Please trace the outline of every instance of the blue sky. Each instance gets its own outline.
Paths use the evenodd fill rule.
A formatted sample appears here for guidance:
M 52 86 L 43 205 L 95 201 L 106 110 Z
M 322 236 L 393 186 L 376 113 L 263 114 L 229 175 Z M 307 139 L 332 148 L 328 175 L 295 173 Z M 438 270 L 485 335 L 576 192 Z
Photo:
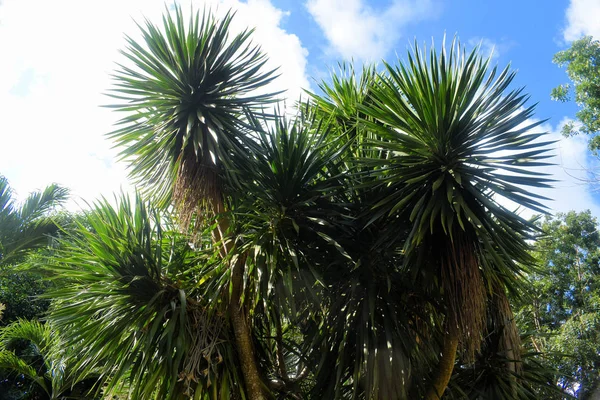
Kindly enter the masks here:
M 288 97 L 296 99 L 303 87 L 316 87 L 314 80 L 328 79 L 329 69 L 339 61 L 353 59 L 356 63 L 385 61 L 392 62 L 415 40 L 423 44 L 440 46 L 445 34 L 448 42 L 456 34 L 469 48 L 481 42 L 481 52 L 486 55 L 494 48 L 494 62 L 503 67 L 509 63 L 518 71 L 514 87 L 524 87 L 538 105 L 535 119 L 549 119 L 543 127 L 557 142 L 553 160 L 557 165 L 547 170 L 559 181 L 554 189 L 543 193 L 555 200 L 547 204 L 555 211 L 590 208 L 600 217 L 600 199 L 593 186 L 585 182 L 598 163 L 586 150 L 585 138 L 564 139 L 558 134 L 561 124 L 575 114 L 577 106 L 550 101 L 551 88 L 567 81 L 566 73 L 551 62 L 553 54 L 569 46 L 569 42 L 587 34 L 600 40 L 600 0 L 502 1 L 444 0 L 193 0 L 196 9 L 208 4 L 221 13 L 230 8 L 238 9 L 234 30 L 248 25 L 257 27 L 254 38 L 269 56 L 273 67 L 280 67 L 281 76 L 273 88 L 288 90 Z M 107 0 L 100 2 L 84 2 L 76 0 L 0 0 L 0 48 L 2 55 L 0 89 L 0 173 L 7 176 L 20 197 L 51 182 L 57 182 L 71 188 L 75 196 L 71 206 L 123 189 L 129 190 L 125 166 L 115 161 L 116 152 L 104 138 L 117 117 L 99 106 L 110 101 L 102 94 L 110 85 L 109 73 L 119 59 L 118 49 L 124 46 L 124 33 L 135 36 L 137 30 L 131 19 L 141 20 L 142 15 L 158 22 L 164 9 L 163 0 Z M 185 6 L 191 0 L 180 0 Z

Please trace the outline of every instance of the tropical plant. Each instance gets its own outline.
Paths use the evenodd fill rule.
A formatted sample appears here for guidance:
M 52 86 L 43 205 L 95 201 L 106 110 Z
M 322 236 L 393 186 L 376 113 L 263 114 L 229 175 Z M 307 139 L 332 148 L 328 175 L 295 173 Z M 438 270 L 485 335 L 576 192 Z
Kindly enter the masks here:
M 63 334 L 65 343 L 77 349 L 70 361 L 80 377 L 98 372 L 104 397 L 124 392 L 136 399 L 152 398 L 177 399 L 193 394 L 201 399 L 203 394 L 215 399 L 244 398 L 239 393 L 240 377 L 230 326 L 222 310 L 218 293 L 198 284 L 218 272 L 224 263 L 214 254 L 190 243 L 190 237 L 176 232 L 174 222 L 154 208 L 150 207 L 138 197 L 132 205 L 126 197 L 122 197 L 116 209 L 107 201 L 98 202 L 78 224 L 73 236 L 61 241 L 61 246 L 51 260 L 50 269 L 69 283 L 53 291 L 51 295 L 55 299 L 51 311 L 52 322 Z
M 124 53 L 132 64 L 131 68 L 124 65 L 116 75 L 116 89 L 113 97 L 124 101 L 116 109 L 129 113 L 119 122 L 124 126 L 110 135 L 118 145 L 123 146 L 122 158 L 129 160 L 132 167 L 131 175 L 162 205 L 168 205 L 172 199 L 178 208 L 183 227 L 187 226 L 195 213 L 222 213 L 226 211 L 224 175 L 231 169 L 232 152 L 242 153 L 253 142 L 246 140 L 247 120 L 244 116 L 249 112 L 259 112 L 273 97 L 271 93 L 256 94 L 275 77 L 274 71 L 264 71 L 266 58 L 259 48 L 251 45 L 249 38 L 251 31 L 246 30 L 230 38 L 229 29 L 232 17 L 231 12 L 218 22 L 209 10 L 191 15 L 187 27 L 180 8 L 176 7 L 175 12 L 165 17 L 162 29 L 147 21 L 140 44 L 128 38 L 129 47 Z M 244 375 L 251 398 L 260 398 L 262 391 L 258 372 L 254 359 L 250 335 L 237 294 L 244 271 L 242 263 L 231 266 L 235 273 L 231 302 L 231 318 L 242 363 L 246 366 Z M 230 259 L 231 246 L 223 239 L 229 224 L 227 218 L 222 215 L 214 232 L 215 241 L 221 241 L 223 248 L 222 257 Z
M 0 175 L 0 265 L 7 265 L 17 263 L 30 251 L 48 245 L 48 235 L 58 230 L 55 221 L 48 217 L 48 213 L 65 201 L 68 195 L 68 190 L 55 184 L 50 185 L 43 190 L 31 193 L 21 205 L 17 205 L 7 179 Z
M 51 236 L 57 232 L 58 228 L 53 211 L 67 199 L 68 190 L 54 184 L 50 185 L 43 190 L 31 193 L 21 204 L 17 203 L 8 181 L 5 177 L 0 176 L 0 301 L 6 306 L 3 323 L 7 324 L 19 318 L 31 319 L 41 315 L 47 308 L 48 302 L 43 300 L 37 301 L 32 300 L 45 291 L 47 287 L 47 282 L 43 281 L 38 273 L 16 270 L 15 266 L 23 262 L 27 256 L 48 246 L 51 242 Z
M 385 63 L 387 74 L 380 74 L 370 87 L 367 101 L 356 108 L 367 117 L 362 118 L 365 132 L 375 132 L 376 138 L 367 141 L 366 147 L 380 150 L 383 156 L 361 158 L 357 163 L 370 165 L 377 178 L 366 185 L 381 192 L 369 202 L 367 227 L 388 218 L 387 229 L 379 229 L 379 240 L 389 245 L 388 251 L 394 249 L 393 241 L 406 231 L 398 250 L 403 256 L 393 263 L 410 279 L 409 285 L 434 298 L 444 322 L 428 329 L 438 333 L 428 340 L 439 340 L 437 372 L 431 377 L 433 384 L 424 398 L 435 399 L 441 397 L 452 374 L 458 347 L 462 342 L 461 358 L 473 362 L 486 334 L 489 318 L 493 327 L 503 327 L 500 348 L 508 359 L 517 361 L 520 352 L 519 339 L 507 298 L 507 290 L 513 290 L 522 271 L 521 266 L 533 263 L 526 240 L 536 231 L 535 226 L 507 209 L 498 201 L 502 197 L 535 210 L 544 211 L 538 196 L 522 187 L 546 187 L 551 181 L 533 167 L 544 166 L 548 142 L 537 140 L 545 134 L 531 132 L 540 122 L 529 122 L 534 107 L 524 107 L 527 97 L 518 90 L 505 93 L 514 76 L 508 68 L 498 73 L 495 67 L 488 73 L 489 60 L 483 61 L 475 51 L 468 55 L 454 42 L 448 53 L 444 51 L 439 55 L 432 49 L 428 56 L 416 46 L 405 62 L 394 66 Z M 326 97 L 319 102 L 340 103 L 338 99 Z M 514 398 L 513 392 L 507 392 L 505 398 Z M 384 237 L 381 232 L 389 232 L 391 237 Z M 519 368 L 517 363 L 509 368 Z
M 0 368 L 12 374 L 24 376 L 28 385 L 34 385 L 25 392 L 31 393 L 41 389 L 48 400 L 71 399 L 91 399 L 86 394 L 96 382 L 93 374 L 87 375 L 73 375 L 69 358 L 73 356 L 69 354 L 69 348 L 62 345 L 59 335 L 48 324 L 20 319 L 5 327 L 0 330 Z M 29 346 L 18 354 L 13 348 L 22 341 L 26 341 Z
M 64 333 L 67 344 L 81 347 L 76 365 L 83 373 L 105 366 L 101 378 L 110 390 L 128 389 L 132 398 L 228 398 L 437 399 L 443 396 L 455 365 L 475 368 L 482 349 L 494 347 L 505 360 L 498 364 L 508 371 L 503 399 L 523 392 L 520 344 L 508 298 L 525 266 L 534 262 L 527 243 L 537 228 L 502 205 L 501 197 L 541 212 L 540 198 L 524 187 L 546 187 L 550 181 L 533 168 L 545 165 L 546 144 L 530 120 L 533 110 L 519 90 L 506 92 L 515 73 L 493 69 L 474 52 L 467 55 L 457 43 L 439 53 L 424 54 L 418 47 L 396 66 L 388 65 L 382 74 L 368 67 L 359 78 L 349 65 L 298 108 L 296 116 L 267 115 L 260 110 L 273 96 L 250 94 L 272 79 L 272 72 L 261 73 L 265 57 L 247 43 L 248 31 L 228 41 L 229 13 L 222 22 L 215 22 L 210 13 L 194 14 L 188 28 L 178 7 L 161 29 L 148 22 L 143 29 L 143 45 L 130 40 L 126 54 L 132 65 L 120 67 L 114 96 L 124 102 L 114 107 L 127 113 L 122 127 L 110 135 L 123 149 L 122 156 L 131 162 L 133 174 L 160 208 L 173 203 L 179 229 L 171 220 L 172 216 L 137 197 L 133 206 L 123 198 L 115 209 L 102 201 L 89 214 L 73 239 L 67 239 L 50 266 L 74 282 L 56 292 L 50 320 Z

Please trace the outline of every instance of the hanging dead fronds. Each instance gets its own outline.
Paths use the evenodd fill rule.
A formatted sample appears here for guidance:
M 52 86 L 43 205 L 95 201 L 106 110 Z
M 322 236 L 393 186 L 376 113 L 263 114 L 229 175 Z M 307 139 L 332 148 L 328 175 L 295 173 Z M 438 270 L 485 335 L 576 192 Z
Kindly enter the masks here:
M 480 269 L 478 256 L 476 252 L 476 245 L 461 232 L 456 235 L 454 241 L 446 241 L 443 250 L 445 254 L 442 258 L 441 271 L 444 299 L 447 309 L 447 330 L 458 330 L 463 347 L 464 357 L 468 360 L 473 360 L 476 352 L 481 348 L 482 334 L 486 325 L 486 310 L 487 296 L 484 281 Z
M 173 195 L 173 201 L 178 212 L 180 220 L 180 224 L 183 229 L 188 229 L 194 217 L 197 216 L 197 221 L 201 221 L 208 216 L 213 216 L 218 213 L 223 212 L 222 199 L 222 186 L 219 175 L 218 167 L 209 161 L 201 162 L 200 163 L 195 153 L 190 151 L 183 154 L 177 174 L 174 186 Z

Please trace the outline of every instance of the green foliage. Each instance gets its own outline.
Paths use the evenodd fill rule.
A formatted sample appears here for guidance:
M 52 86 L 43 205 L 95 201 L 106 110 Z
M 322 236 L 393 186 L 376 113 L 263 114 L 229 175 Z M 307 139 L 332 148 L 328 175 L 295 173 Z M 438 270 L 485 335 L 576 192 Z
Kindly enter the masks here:
M 122 102 L 112 107 L 128 114 L 119 123 L 123 126 L 109 135 L 122 149 L 121 157 L 130 163 L 132 177 L 152 194 L 155 200 L 166 206 L 171 201 L 173 194 L 181 201 L 197 201 L 211 195 L 217 188 L 223 162 L 227 161 L 232 150 L 242 147 L 240 132 L 246 124 L 245 112 L 257 111 L 271 100 L 272 94 L 256 94 L 257 90 L 274 79 L 274 71 L 263 71 L 266 59 L 258 47 L 250 45 L 250 30 L 244 31 L 230 38 L 229 29 L 233 15 L 229 13 L 218 22 L 209 10 L 191 15 L 188 24 L 185 20 L 178 5 L 173 12 L 165 15 L 162 28 L 148 21 L 141 27 L 143 40 L 139 43 L 128 37 L 128 47 L 123 53 L 131 63 L 122 66 L 115 76 L 116 84 L 111 96 Z M 202 181 L 200 193 L 192 190 Z
M 18 206 L 13 198 L 13 194 L 6 178 L 0 175 L 0 265 L 6 265 L 15 264 L 22 260 L 24 256 L 33 250 L 47 246 L 49 242 L 48 235 L 57 231 L 58 229 L 53 219 L 48 217 L 49 212 L 65 201 L 68 195 L 68 190 L 57 185 L 53 184 L 41 191 L 32 193 Z
M 493 69 L 474 52 L 467 55 L 456 41 L 449 49 L 425 54 L 418 47 L 396 66 L 387 64 L 382 74 L 366 67 L 360 76 L 348 65 L 297 111 L 297 115 L 265 115 L 260 109 L 273 97 L 253 93 L 274 77 L 261 71 L 266 58 L 248 43 L 249 31 L 228 40 L 229 14 L 219 23 L 207 12 L 193 15 L 187 27 L 179 8 L 164 18 L 162 30 L 149 22 L 142 27 L 143 45 L 130 40 L 125 53 L 132 65 L 120 67 L 113 96 L 123 102 L 114 107 L 126 113 L 121 128 L 111 134 L 132 166 L 132 173 L 157 203 L 120 198 L 116 207 L 103 200 L 93 207 L 48 262 L 49 268 L 70 283 L 54 291 L 50 322 L 60 331 L 65 345 L 77 349 L 71 361 L 79 378 L 98 371 L 106 393 L 124 393 L 133 399 L 263 399 L 259 392 L 252 394 L 248 370 L 257 365 L 263 390 L 278 399 L 390 399 L 431 398 L 433 383 L 444 392 L 450 375 L 439 377 L 435 366 L 457 360 L 460 370 L 482 375 L 484 354 L 499 355 L 493 367 L 502 371 L 503 398 L 529 398 L 528 369 L 521 368 L 520 347 L 507 297 L 532 259 L 527 242 L 537 227 L 501 206 L 500 196 L 536 211 L 544 210 L 530 188 L 547 187 L 551 181 L 531 167 L 546 166 L 547 143 L 528 121 L 533 112 L 521 90 L 508 91 L 514 73 Z M 449 336 L 463 343 L 461 351 L 439 356 Z M 471 377 L 452 385 L 457 393 L 470 391 Z M 492 393 L 502 385 L 486 384 L 479 392 Z M 176 217 L 162 208 L 174 203 Z
M 600 146 L 600 137 L 595 135 L 600 131 L 600 41 L 594 39 L 590 35 L 581 39 L 574 41 L 569 49 L 558 52 L 552 61 L 561 67 L 566 67 L 566 71 L 571 83 L 561 85 L 553 89 L 551 98 L 564 102 L 574 100 L 581 108 L 576 115 L 581 127 L 570 122 L 563 127 L 563 133 L 566 137 L 581 133 L 592 136 L 589 141 L 589 149 L 596 154 Z
M 69 354 L 70 348 L 64 346 L 58 334 L 47 324 L 43 324 L 37 321 L 29 321 L 20 319 L 0 330 L 0 369 L 6 371 L 11 374 L 24 377 L 27 385 L 33 385 L 24 392 L 30 394 L 40 390 L 44 393 L 44 398 L 51 400 L 57 400 L 67 398 L 83 398 L 92 399 L 86 394 L 95 383 L 94 374 L 82 375 L 74 377 L 70 360 L 74 359 L 74 354 Z M 14 349 L 24 340 L 29 346 L 24 350 L 18 352 Z
M 20 318 L 25 319 L 34 319 L 40 317 L 47 309 L 49 304 L 49 300 L 38 298 L 49 288 L 49 282 L 43 278 L 45 277 L 38 273 L 22 271 L 18 272 L 14 271 L 14 266 L 0 268 L 0 302 L 6 305 L 3 318 L 0 325 L 5 325 Z
M 528 345 L 532 350 L 547 354 L 547 364 L 559 371 L 560 377 L 555 379 L 556 384 L 579 398 L 587 398 L 599 383 L 600 349 L 600 238 L 597 219 L 588 211 L 579 213 L 573 212 L 559 214 L 555 218 L 547 217 L 539 224 L 545 235 L 536 242 L 535 254 L 539 261 L 540 269 L 529 275 L 528 294 L 524 302 L 519 304 L 518 318 L 521 329 L 536 333 L 529 338 Z M 563 398 L 559 395 L 555 398 Z
M 235 354 L 228 339 L 229 329 L 226 319 L 219 313 L 218 301 L 210 301 L 215 293 L 203 291 L 197 284 L 207 277 L 216 261 L 208 254 L 190 246 L 189 237 L 175 232 L 169 219 L 137 197 L 132 205 L 126 197 L 121 197 L 117 209 L 105 201 L 99 202 L 79 223 L 74 236 L 61 240 L 61 246 L 50 260 L 49 269 L 70 283 L 52 291 L 50 295 L 54 300 L 50 315 L 52 323 L 62 332 L 64 342 L 77 350 L 69 361 L 74 365 L 76 376 L 81 377 L 100 371 L 100 381 L 105 384 L 105 395 L 126 391 L 134 399 L 177 399 L 186 394 L 195 394 L 196 398 L 225 399 L 236 397 L 238 379 Z
M 68 195 L 68 190 L 57 185 L 51 185 L 41 191 L 31 193 L 20 205 L 16 203 L 11 189 L 6 178 L 0 175 L 0 301 L 6 305 L 2 323 L 7 324 L 19 318 L 30 319 L 40 316 L 47 308 L 49 302 L 36 299 L 48 288 L 48 282 L 43 280 L 40 274 L 19 270 L 16 265 L 24 262 L 29 255 L 47 247 L 51 244 L 51 235 L 55 235 L 59 230 L 53 211 L 65 201 Z

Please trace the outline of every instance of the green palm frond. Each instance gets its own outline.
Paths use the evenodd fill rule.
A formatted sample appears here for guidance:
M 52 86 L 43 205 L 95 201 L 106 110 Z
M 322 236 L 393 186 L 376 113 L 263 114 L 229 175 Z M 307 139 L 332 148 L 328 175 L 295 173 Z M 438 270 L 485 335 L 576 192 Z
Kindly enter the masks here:
M 12 374 L 22 375 L 33 384 L 38 386 L 48 395 L 50 400 L 58 400 L 69 396 L 74 393 L 74 388 L 86 393 L 94 386 L 96 374 L 79 375 L 73 374 L 69 357 L 76 358 L 75 354 L 70 353 L 71 348 L 64 345 L 58 332 L 49 325 L 35 320 L 24 320 L 20 319 L 5 327 L 0 330 L 0 368 Z M 32 347 L 35 357 L 19 353 L 15 349 L 23 340 Z
M 252 122 L 257 136 L 256 149 L 240 159 L 236 167 L 236 184 L 231 187 L 231 218 L 235 230 L 232 235 L 237 238 L 237 253 L 247 255 L 246 285 L 253 300 L 248 303 L 254 305 L 259 301 L 270 299 L 274 289 L 290 291 L 303 280 L 304 273 L 311 275 L 308 268 L 300 273 L 300 264 L 306 265 L 309 248 L 317 243 L 324 247 L 334 247 L 327 244 L 332 226 L 325 219 L 341 211 L 329 202 L 329 195 L 340 188 L 337 179 L 331 176 L 331 169 L 345 148 L 343 140 L 332 141 L 329 137 L 329 130 L 316 128 L 311 116 L 301 115 L 294 117 L 276 116 L 273 122 L 255 118 Z M 280 299 L 290 298 L 291 292 L 282 293 Z M 315 279 L 314 275 L 307 280 L 312 283 Z M 277 286 L 275 282 L 284 282 Z
M 230 30 L 233 13 L 227 13 L 219 22 L 209 10 L 192 15 L 187 24 L 179 5 L 175 11 L 164 16 L 162 29 L 148 21 L 141 27 L 143 41 L 137 42 L 127 37 L 128 45 L 123 53 L 130 63 L 122 65 L 115 75 L 115 87 L 109 95 L 122 102 L 111 107 L 128 114 L 119 123 L 122 127 L 109 134 L 118 146 L 124 147 L 120 155 L 130 163 L 131 175 L 159 204 L 166 205 L 173 198 L 188 211 L 197 207 L 199 202 L 220 194 L 222 169 L 233 151 L 244 148 L 246 123 L 245 114 L 249 110 L 257 112 L 273 99 L 273 94 L 260 92 L 261 88 L 275 78 L 274 71 L 265 71 L 266 56 L 250 42 L 251 31 L 247 30 L 231 37 Z
M 105 393 L 115 393 L 127 388 L 131 397 L 138 399 L 175 399 L 186 394 L 205 399 L 220 399 L 238 395 L 240 391 L 235 352 L 228 341 L 229 327 L 226 319 L 196 289 L 196 282 L 201 281 L 201 276 L 193 275 L 203 265 L 214 263 L 210 254 L 192 249 L 186 236 L 164 228 L 173 225 L 154 208 L 137 197 L 133 205 L 124 195 L 116 208 L 105 201 L 100 202 L 87 214 L 74 235 L 61 241 L 62 247 L 51 261 L 51 269 L 70 283 L 49 294 L 55 299 L 49 319 L 61 331 L 66 344 L 78 350 L 72 362 L 76 373 L 82 376 L 101 370 L 100 380 L 106 383 Z
M 432 314 L 426 302 L 418 304 L 418 293 L 404 286 L 402 277 L 392 273 L 385 278 L 368 274 L 369 267 L 358 267 L 354 273 L 348 273 L 340 280 L 332 284 L 325 305 L 327 311 L 319 325 L 311 326 L 306 336 L 309 340 L 304 345 L 304 351 L 308 357 L 314 358 L 317 367 L 311 394 L 317 398 L 343 399 L 348 398 L 373 398 L 400 399 L 421 398 L 428 366 L 427 361 L 433 357 L 432 339 L 424 328 Z
M 0 350 L 0 369 L 7 371 L 13 374 L 22 375 L 37 385 L 49 396 L 52 394 L 52 390 L 46 381 L 44 376 L 39 374 L 37 370 L 20 357 L 15 354 L 14 352 L 5 350 Z
M 19 210 L 19 216 L 22 221 L 29 222 L 33 221 L 45 215 L 55 207 L 63 203 L 67 198 L 70 190 L 52 183 L 42 191 L 31 193 L 24 201 Z
M 320 95 L 311 92 L 307 92 L 312 103 L 316 110 L 316 114 L 323 119 L 327 120 L 345 132 L 350 131 L 358 126 L 358 122 L 366 116 L 359 110 L 368 99 L 371 88 L 374 84 L 378 76 L 374 66 L 364 66 L 360 74 L 356 72 L 353 64 L 341 63 L 337 72 L 331 73 L 331 81 L 322 81 L 318 86 L 322 94 Z
M 6 178 L 0 175 L 0 264 L 6 265 L 16 262 L 32 250 L 48 245 L 48 236 L 56 232 L 58 228 L 55 222 L 49 215 L 56 207 L 61 205 L 66 201 L 69 191 L 55 184 L 50 185 L 41 191 L 31 193 L 20 206 L 13 198 L 13 193 Z
M 0 347 L 3 349 L 10 348 L 15 341 L 22 340 L 26 340 L 35 346 L 39 352 L 47 349 L 54 345 L 56 339 L 53 336 L 51 329 L 46 325 L 34 320 L 30 321 L 21 319 L 5 327 L 0 330 Z

